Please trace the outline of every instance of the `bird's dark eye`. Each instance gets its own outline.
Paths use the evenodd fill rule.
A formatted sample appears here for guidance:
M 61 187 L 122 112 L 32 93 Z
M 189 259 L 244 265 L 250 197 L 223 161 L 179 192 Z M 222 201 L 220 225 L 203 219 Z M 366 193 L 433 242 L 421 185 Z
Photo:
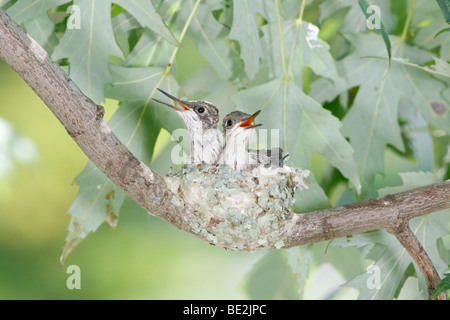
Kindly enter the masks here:
M 230 119 L 231 120 L 227 120 L 226 125 L 227 127 L 231 127 L 233 125 L 233 121 Z
M 204 107 L 199 107 L 197 110 L 199 114 L 200 112 L 200 114 L 205 112 L 205 108 Z

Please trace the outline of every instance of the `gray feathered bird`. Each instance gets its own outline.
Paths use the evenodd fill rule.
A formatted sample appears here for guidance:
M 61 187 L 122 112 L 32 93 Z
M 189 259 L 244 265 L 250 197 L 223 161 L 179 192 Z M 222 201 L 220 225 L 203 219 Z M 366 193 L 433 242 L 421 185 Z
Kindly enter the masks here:
M 219 112 L 217 108 L 209 102 L 203 101 L 184 101 L 177 98 L 158 88 L 158 90 L 174 101 L 175 105 L 170 104 L 156 99 L 154 100 L 175 110 L 182 118 L 189 132 L 191 140 L 191 150 L 190 157 L 191 163 L 195 165 L 206 164 L 216 164 L 222 151 L 222 148 L 217 127 L 219 116 Z
M 261 164 L 265 167 L 278 168 L 284 166 L 284 161 L 289 158 L 289 153 L 283 153 L 282 148 L 276 147 L 269 149 L 259 149 L 261 150 L 248 149 L 249 139 L 254 132 L 256 127 L 262 124 L 253 124 L 254 120 L 260 112 L 260 110 L 252 115 L 239 111 L 233 111 L 224 118 L 222 123 L 225 139 L 225 144 L 221 156 L 219 160 L 219 164 L 226 165 L 236 170 L 250 170 Z

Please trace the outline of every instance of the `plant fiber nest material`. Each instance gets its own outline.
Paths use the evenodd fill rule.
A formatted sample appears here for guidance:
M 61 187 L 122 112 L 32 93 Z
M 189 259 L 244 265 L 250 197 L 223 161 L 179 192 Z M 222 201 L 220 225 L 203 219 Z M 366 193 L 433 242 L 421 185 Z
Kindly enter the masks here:
M 291 217 L 292 209 L 295 199 L 294 195 L 297 190 L 307 189 L 304 179 L 311 173 L 307 170 L 303 170 L 286 166 L 274 169 L 261 166 L 257 167 L 251 171 L 236 171 L 225 166 L 219 166 L 205 165 L 196 167 L 191 165 L 184 165 L 177 173 L 171 172 L 164 177 L 165 182 L 174 195 L 171 201 L 178 211 L 182 212 L 185 206 L 191 206 L 194 210 L 194 216 L 189 223 L 193 233 L 207 240 L 210 244 L 218 245 L 230 250 L 249 251 L 260 249 L 280 248 L 284 246 L 279 229 L 280 221 Z

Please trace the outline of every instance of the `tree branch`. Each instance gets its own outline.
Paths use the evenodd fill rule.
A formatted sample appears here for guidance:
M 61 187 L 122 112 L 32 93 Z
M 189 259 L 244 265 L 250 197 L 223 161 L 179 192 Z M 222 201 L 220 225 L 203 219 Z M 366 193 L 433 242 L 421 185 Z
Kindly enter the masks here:
M 0 57 L 18 73 L 52 111 L 86 155 L 109 179 L 117 185 L 129 196 L 150 213 L 208 242 L 207 235 L 197 233 L 191 228 L 190 221 L 197 216 L 197 211 L 185 204 L 183 212 L 178 212 L 170 200 L 175 196 L 167 187 L 163 179 L 153 172 L 143 163 L 134 157 L 127 147 L 120 142 L 103 119 L 104 110 L 84 95 L 74 83 L 57 64 L 53 62 L 44 49 L 23 31 L 7 14 L 0 10 Z M 404 225 L 412 218 L 450 207 L 450 180 L 441 183 L 377 199 L 360 202 L 345 206 L 303 214 L 291 214 L 280 222 L 280 235 L 286 248 L 335 238 L 371 230 L 383 228 L 395 234 L 402 244 L 414 258 L 429 281 L 429 290 L 433 290 L 439 278 L 431 263 L 419 244 Z M 236 244 L 216 243 L 228 249 L 238 250 Z M 215 225 L 204 223 L 212 234 Z M 247 251 L 259 248 L 246 245 Z
M 436 287 L 440 283 L 440 278 L 437 272 L 434 267 L 432 262 L 425 250 L 409 227 L 408 222 L 406 221 L 395 230 L 388 229 L 388 231 L 396 236 L 399 241 L 405 248 L 417 264 L 424 275 L 425 279 L 428 289 L 428 294 L 430 300 Z M 437 297 L 437 300 L 446 300 L 446 295 L 443 293 Z
M 283 238 L 287 247 L 291 247 L 301 245 L 323 241 L 376 229 L 397 230 L 404 222 L 416 217 L 445 209 L 450 207 L 450 179 L 443 182 L 392 195 L 388 195 L 380 198 L 363 201 L 335 208 L 316 211 L 310 213 L 293 215 L 292 221 L 288 220 L 284 225 Z

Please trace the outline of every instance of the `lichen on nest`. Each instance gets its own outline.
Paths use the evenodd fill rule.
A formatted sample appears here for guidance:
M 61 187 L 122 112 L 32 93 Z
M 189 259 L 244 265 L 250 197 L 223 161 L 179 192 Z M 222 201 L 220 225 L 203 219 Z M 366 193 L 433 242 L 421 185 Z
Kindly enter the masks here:
M 189 223 L 191 231 L 212 244 L 221 246 L 231 250 L 246 251 L 252 251 L 257 249 L 282 248 L 284 244 L 280 237 L 280 220 L 287 219 L 292 213 L 291 209 L 295 200 L 294 195 L 296 190 L 308 189 L 304 181 L 309 176 L 309 171 L 286 166 L 274 169 L 260 166 L 251 171 L 236 171 L 225 166 L 218 166 L 206 165 L 200 166 L 184 165 L 176 172 L 170 172 L 164 178 L 167 185 L 174 195 L 171 201 L 178 211 L 182 212 L 186 204 L 194 209 L 195 215 Z

